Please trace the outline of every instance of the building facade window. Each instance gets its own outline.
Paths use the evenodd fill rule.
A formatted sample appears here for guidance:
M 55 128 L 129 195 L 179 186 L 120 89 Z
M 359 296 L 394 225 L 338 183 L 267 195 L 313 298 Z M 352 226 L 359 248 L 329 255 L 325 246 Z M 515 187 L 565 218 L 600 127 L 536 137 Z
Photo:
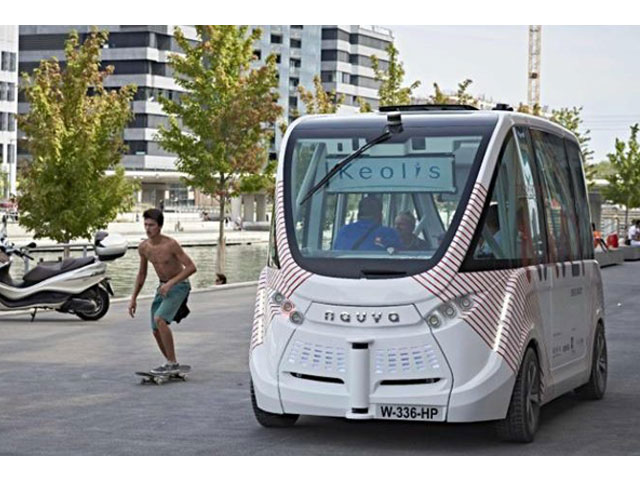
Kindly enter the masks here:
M 338 50 L 323 50 L 321 54 L 321 61 L 339 61 L 349 63 L 350 61 L 350 57 L 349 53 L 344 51 Z
M 349 33 L 339 29 L 335 28 L 331 29 L 327 29 L 323 28 L 322 31 L 322 40 L 341 40 L 349 42 L 350 41 L 350 37 Z
M 299 39 L 295 39 L 291 38 L 290 41 L 290 47 L 293 48 L 301 48 L 302 46 L 302 41 Z
M 351 34 L 349 40 L 351 44 L 357 45 L 361 45 L 370 47 L 381 50 L 385 50 L 391 42 L 386 41 L 371 37 L 361 34 Z
M 279 34 L 271 34 L 271 38 L 270 39 L 272 44 L 282 44 L 283 37 Z
M 363 76 L 352 75 L 350 83 L 353 85 L 374 89 L 379 89 L 379 82 L 372 78 Z
M 334 82 L 334 72 L 328 71 L 322 71 L 321 74 L 321 81 L 324 82 Z
M 15 101 L 16 99 L 16 84 L 9 82 L 8 85 L 7 96 L 7 100 L 10 101 Z

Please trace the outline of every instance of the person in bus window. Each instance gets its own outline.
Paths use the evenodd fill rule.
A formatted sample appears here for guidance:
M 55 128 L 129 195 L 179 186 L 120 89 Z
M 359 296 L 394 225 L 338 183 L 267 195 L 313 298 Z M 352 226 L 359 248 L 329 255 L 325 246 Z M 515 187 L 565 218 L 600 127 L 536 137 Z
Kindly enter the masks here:
M 416 226 L 416 220 L 412 213 L 407 211 L 398 214 L 395 219 L 394 225 L 402 243 L 401 250 L 418 251 L 418 250 L 423 251 L 428 249 L 428 243 L 414 234 L 415 224 Z
M 394 249 L 400 249 L 402 245 L 398 234 L 393 228 L 387 227 L 382 225 L 382 201 L 376 197 L 370 196 L 366 196 L 360 200 L 358 208 L 358 221 L 342 226 L 337 235 L 334 244 L 334 250 L 351 250 L 372 251 Z

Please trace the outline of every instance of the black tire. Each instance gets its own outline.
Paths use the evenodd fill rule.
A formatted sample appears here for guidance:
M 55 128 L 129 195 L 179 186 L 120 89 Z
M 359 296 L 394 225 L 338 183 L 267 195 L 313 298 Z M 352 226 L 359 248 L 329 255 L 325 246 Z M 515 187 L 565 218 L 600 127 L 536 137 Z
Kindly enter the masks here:
M 109 295 L 107 291 L 100 287 L 97 287 L 83 295 L 83 298 L 87 298 L 90 299 L 96 303 L 96 308 L 92 313 L 80 312 L 75 312 L 76 315 L 83 320 L 88 321 L 97 321 L 105 315 L 109 309 L 110 301 Z
M 502 439 L 513 442 L 528 443 L 532 441 L 538 428 L 540 419 L 541 394 L 540 383 L 540 370 L 538 358 L 534 349 L 529 347 L 525 353 L 515 384 L 506 418 L 498 422 L 497 428 L 498 434 Z
M 264 411 L 258 407 L 252 381 L 250 385 L 251 397 L 251 401 L 255 417 L 259 424 L 267 428 L 284 428 L 293 426 L 299 417 L 297 414 L 276 414 Z
M 576 389 L 576 393 L 582 398 L 588 400 L 599 400 L 603 398 L 606 390 L 608 371 L 608 367 L 607 348 L 604 327 L 602 323 L 598 323 L 594 337 L 591 370 L 589 381 L 584 385 Z

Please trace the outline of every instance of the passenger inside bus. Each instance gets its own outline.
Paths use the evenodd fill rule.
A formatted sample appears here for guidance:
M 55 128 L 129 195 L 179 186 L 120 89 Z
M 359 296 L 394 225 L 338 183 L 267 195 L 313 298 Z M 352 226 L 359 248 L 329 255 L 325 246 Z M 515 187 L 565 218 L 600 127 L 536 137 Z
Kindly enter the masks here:
M 400 238 L 402 244 L 401 249 L 411 251 L 424 251 L 429 249 L 428 243 L 414 234 L 416 223 L 416 219 L 411 212 L 405 211 L 398 214 L 395 219 L 394 224 L 396 230 Z
M 387 250 L 391 248 L 395 250 L 400 249 L 402 245 L 397 232 L 393 228 L 382 226 L 382 203 L 380 199 L 371 195 L 362 198 L 358 205 L 358 221 L 345 225 L 338 231 L 334 245 L 334 250 Z

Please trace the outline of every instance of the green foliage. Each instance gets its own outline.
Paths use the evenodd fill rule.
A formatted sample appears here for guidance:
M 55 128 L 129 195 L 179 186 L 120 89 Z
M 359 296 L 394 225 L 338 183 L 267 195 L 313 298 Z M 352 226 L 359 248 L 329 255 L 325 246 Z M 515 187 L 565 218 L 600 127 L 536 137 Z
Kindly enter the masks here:
M 373 108 L 372 107 L 367 101 L 360 97 L 357 97 L 357 101 L 360 108 L 360 110 L 359 108 L 360 113 L 369 113 L 373 112 Z
M 581 131 L 581 125 L 583 121 L 581 118 L 583 107 L 573 107 L 571 108 L 563 108 L 556 110 L 552 110 L 551 120 L 561 125 L 573 133 L 577 138 L 582 151 L 583 158 L 585 162 L 591 160 L 594 152 L 588 148 L 588 144 L 591 139 L 589 136 L 590 130 Z
M 320 78 L 317 74 L 313 79 L 315 94 L 305 89 L 302 85 L 298 86 L 298 90 L 301 101 L 304 103 L 306 112 L 308 114 L 335 114 L 344 101 L 344 94 L 337 95 L 335 91 L 327 92 L 324 89 Z
M 630 127 L 631 132 L 630 137 L 627 143 L 616 138 L 615 145 L 615 152 L 607 155 L 609 161 L 614 172 L 604 178 L 609 182 L 607 186 L 603 188 L 603 196 L 608 200 L 616 204 L 624 205 L 626 208 L 626 213 L 625 224 L 628 225 L 628 213 L 629 209 L 640 207 L 640 150 L 637 137 L 640 125 L 636 124 Z
M 123 168 L 118 165 L 126 149 L 123 142 L 123 130 L 132 117 L 130 106 L 136 86 L 126 86 L 116 91 L 105 91 L 104 81 L 113 71 L 112 65 L 100 71 L 100 51 L 108 37 L 107 33 L 93 29 L 84 43 L 80 44 L 77 32 L 72 32 L 65 44 L 66 67 L 62 69 L 57 59 L 42 60 L 31 76 L 23 73 L 24 92 L 30 104 L 30 112 L 19 117 L 19 126 L 26 136 L 28 150 L 33 159 L 20 180 L 20 224 L 33 233 L 35 238 L 48 237 L 64 244 L 75 238 L 89 238 L 95 229 L 103 228 L 116 218 L 117 213 L 131 209 L 135 184 L 125 178 Z M 105 170 L 115 170 L 113 175 L 107 177 Z
M 592 169 L 593 177 L 596 179 L 604 179 L 608 176 L 613 175 L 615 172 L 613 167 L 609 161 L 603 161 L 596 164 L 593 164 Z
M 542 110 L 540 105 L 536 103 L 532 107 L 528 105 L 521 103 L 520 103 L 516 110 L 517 112 L 522 113 L 538 116 L 542 116 Z
M 464 105 L 477 106 L 479 102 L 478 99 L 468 92 L 468 89 L 473 82 L 471 79 L 466 79 L 458 84 L 457 92 L 453 95 L 448 95 L 442 91 L 438 83 L 433 83 L 434 93 L 429 99 L 431 104 L 442 105 Z
M 378 92 L 380 100 L 380 106 L 397 105 L 407 105 L 411 103 L 411 93 L 420 86 L 421 82 L 417 80 L 407 87 L 402 87 L 405 73 L 402 62 L 398 60 L 399 52 L 393 44 L 389 44 L 386 49 L 389 57 L 387 70 L 381 68 L 379 59 L 375 55 L 371 56 L 372 67 L 374 71 L 374 77 L 376 81 L 380 83 Z M 364 100 L 358 99 L 360 106 L 360 112 L 366 112 L 371 111 L 371 106 Z
M 169 62 L 174 71 L 176 81 L 185 91 L 179 102 L 163 97 L 159 99 L 165 112 L 169 115 L 169 126 L 160 128 L 157 138 L 162 148 L 177 155 L 177 169 L 187 174 L 186 183 L 218 199 L 222 213 L 228 199 L 255 185 L 258 177 L 262 173 L 268 158 L 268 147 L 273 134 L 272 129 L 283 109 L 276 104 L 278 80 L 275 55 L 270 55 L 262 68 L 252 68 L 253 44 L 262 34 L 258 28 L 249 34 L 247 26 L 219 25 L 198 25 L 196 29 L 199 41 L 193 45 L 186 39 L 180 29 L 176 29 L 175 38 L 184 54 L 171 54 Z M 220 269 L 224 266 L 223 258 L 224 242 L 223 215 L 220 215 L 218 262 Z M 251 180 L 243 180 L 248 175 Z
M 305 114 L 331 114 L 336 113 L 344 101 L 344 94 L 336 94 L 335 90 L 327 93 L 324 89 L 320 78 L 317 74 L 313 79 L 314 87 L 314 92 L 308 91 L 301 85 L 297 88 L 299 96 L 305 107 Z M 300 116 L 300 112 L 296 108 L 290 111 L 290 119 L 296 119 Z M 288 126 L 288 122 L 283 122 L 278 125 L 283 136 Z

